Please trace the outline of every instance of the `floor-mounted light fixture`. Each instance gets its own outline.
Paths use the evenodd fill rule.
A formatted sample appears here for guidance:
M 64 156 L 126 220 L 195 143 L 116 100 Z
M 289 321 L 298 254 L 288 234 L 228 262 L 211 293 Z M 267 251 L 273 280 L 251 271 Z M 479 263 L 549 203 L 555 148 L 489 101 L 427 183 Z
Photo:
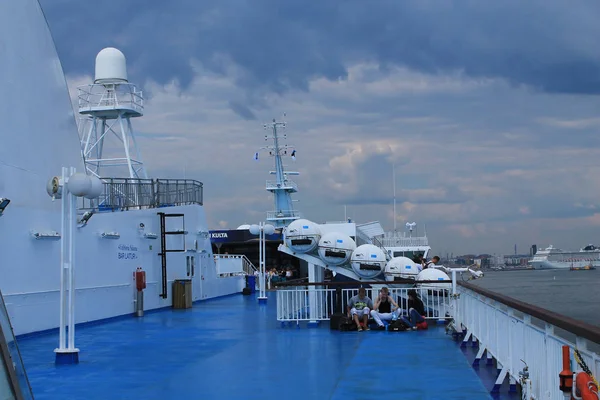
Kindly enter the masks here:
M 92 211 L 88 211 L 84 213 L 81 219 L 78 223 L 80 228 L 86 225 L 91 217 L 93 216 L 94 212 Z
M 10 199 L 4 198 L 0 198 L 0 216 L 2 216 L 5 209 L 8 205 L 10 203 Z
M 259 269 L 260 274 L 259 295 L 258 300 L 259 304 L 266 304 L 267 298 L 265 289 L 266 259 L 266 248 L 265 244 L 266 240 L 266 235 L 272 235 L 275 231 L 275 227 L 270 224 L 261 223 L 257 224 L 250 225 L 249 232 L 254 235 L 259 235 Z

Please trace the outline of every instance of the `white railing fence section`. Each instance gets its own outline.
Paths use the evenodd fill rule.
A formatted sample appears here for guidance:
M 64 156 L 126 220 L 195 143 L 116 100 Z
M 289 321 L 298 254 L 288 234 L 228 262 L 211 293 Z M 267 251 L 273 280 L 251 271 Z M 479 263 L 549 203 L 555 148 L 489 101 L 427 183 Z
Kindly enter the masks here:
M 467 331 L 464 341 L 475 339 L 479 341 L 478 360 L 487 352 L 487 359 L 491 356 L 496 359 L 499 375 L 496 384 L 500 385 L 508 377 L 512 385 L 519 381 L 519 373 L 527 364 L 531 386 L 530 398 L 564 400 L 564 395 L 559 389 L 559 374 L 562 369 L 562 345 L 568 345 L 571 349 L 571 370 L 576 371 L 581 370 L 574 360 L 573 349 L 577 348 L 594 376 L 598 377 L 600 370 L 600 356 L 589 349 L 596 345 L 581 337 L 565 338 L 570 335 L 549 323 L 535 320 L 530 316 L 499 302 L 464 287 L 460 287 L 457 312 L 455 323 L 462 322 Z
M 277 290 L 277 320 L 282 322 L 319 321 L 329 320 L 335 310 L 337 298 L 336 289 L 310 286 L 296 286 Z M 451 308 L 449 290 L 431 289 L 423 287 L 416 289 L 424 304 L 427 318 L 434 319 L 446 319 L 451 318 Z M 341 289 L 341 302 L 342 312 L 345 312 L 350 298 L 358 294 L 358 289 Z M 390 296 L 396 301 L 400 302 L 407 299 L 407 291 L 411 288 L 389 288 Z M 373 300 L 378 294 L 378 289 L 366 288 L 366 295 Z M 400 308 L 403 305 L 399 303 Z
M 244 255 L 242 257 L 243 268 L 243 272 L 247 275 L 254 275 L 255 272 L 259 272 L 257 267 Z
M 298 323 L 301 321 L 315 321 L 328 320 L 335 309 L 335 289 L 295 287 L 282 290 L 277 290 L 277 317 L 278 321 L 294 321 Z
M 236 275 L 253 275 L 258 270 L 248 258 L 245 255 L 225 254 L 223 255 L 214 255 L 218 276 L 221 277 Z

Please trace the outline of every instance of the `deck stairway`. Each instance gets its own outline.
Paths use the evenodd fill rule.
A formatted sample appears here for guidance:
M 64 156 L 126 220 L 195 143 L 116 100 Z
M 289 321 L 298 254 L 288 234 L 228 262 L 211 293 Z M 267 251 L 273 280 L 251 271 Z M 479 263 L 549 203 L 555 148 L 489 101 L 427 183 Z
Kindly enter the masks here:
M 380 248 L 384 253 L 387 261 L 391 261 L 391 257 L 388 251 L 384 246 L 380 238 L 384 238 L 385 232 L 381 225 L 378 221 L 367 223 L 364 224 L 356 225 L 356 242 L 357 246 L 364 244 L 372 244 Z

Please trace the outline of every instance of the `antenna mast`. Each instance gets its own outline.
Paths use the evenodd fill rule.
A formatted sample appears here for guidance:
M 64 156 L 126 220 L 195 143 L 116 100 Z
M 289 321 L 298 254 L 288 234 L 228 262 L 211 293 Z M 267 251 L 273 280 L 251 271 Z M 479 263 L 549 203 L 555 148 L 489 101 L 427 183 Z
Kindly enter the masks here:
M 297 211 L 293 209 L 291 194 L 298 191 L 297 184 L 293 181 L 288 179 L 288 175 L 299 175 L 299 172 L 286 172 L 284 168 L 282 156 L 290 156 L 295 160 L 296 151 L 291 148 L 294 147 L 286 144 L 280 144 L 281 137 L 279 131 L 285 129 L 287 122 L 277 122 L 274 118 L 270 123 L 264 124 L 264 129 L 271 132 L 271 136 L 265 134 L 265 141 L 272 140 L 273 144 L 261 148 L 261 150 L 268 150 L 270 156 L 274 156 L 274 164 L 275 170 L 269 173 L 275 176 L 275 180 L 268 180 L 266 183 L 266 190 L 273 193 L 274 198 L 275 210 L 267 212 L 267 220 L 275 225 L 275 227 L 285 227 L 294 220 L 301 218 L 301 214 Z M 283 139 L 287 139 L 287 134 L 283 133 Z M 254 157 L 258 160 L 258 152 Z
M 395 159 L 393 162 L 393 210 L 394 228 L 394 232 L 397 232 L 397 224 L 396 203 L 396 188 L 395 167 Z

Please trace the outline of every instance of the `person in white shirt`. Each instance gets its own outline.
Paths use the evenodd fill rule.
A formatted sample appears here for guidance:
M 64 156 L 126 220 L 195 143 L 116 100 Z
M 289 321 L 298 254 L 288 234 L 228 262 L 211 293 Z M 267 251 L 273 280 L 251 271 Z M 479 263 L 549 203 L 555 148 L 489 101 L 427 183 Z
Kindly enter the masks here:
M 440 260 L 441 259 L 437 256 L 435 256 L 427 263 L 423 261 L 423 269 L 424 269 L 431 267 L 435 267 Z
M 375 301 L 373 309 L 371 312 L 371 315 L 376 322 L 379 330 L 385 330 L 385 327 L 382 320 L 390 321 L 389 320 L 397 319 L 399 310 L 399 306 L 398 305 L 389 294 L 389 291 L 387 287 L 383 287 L 380 291 L 379 295 Z

